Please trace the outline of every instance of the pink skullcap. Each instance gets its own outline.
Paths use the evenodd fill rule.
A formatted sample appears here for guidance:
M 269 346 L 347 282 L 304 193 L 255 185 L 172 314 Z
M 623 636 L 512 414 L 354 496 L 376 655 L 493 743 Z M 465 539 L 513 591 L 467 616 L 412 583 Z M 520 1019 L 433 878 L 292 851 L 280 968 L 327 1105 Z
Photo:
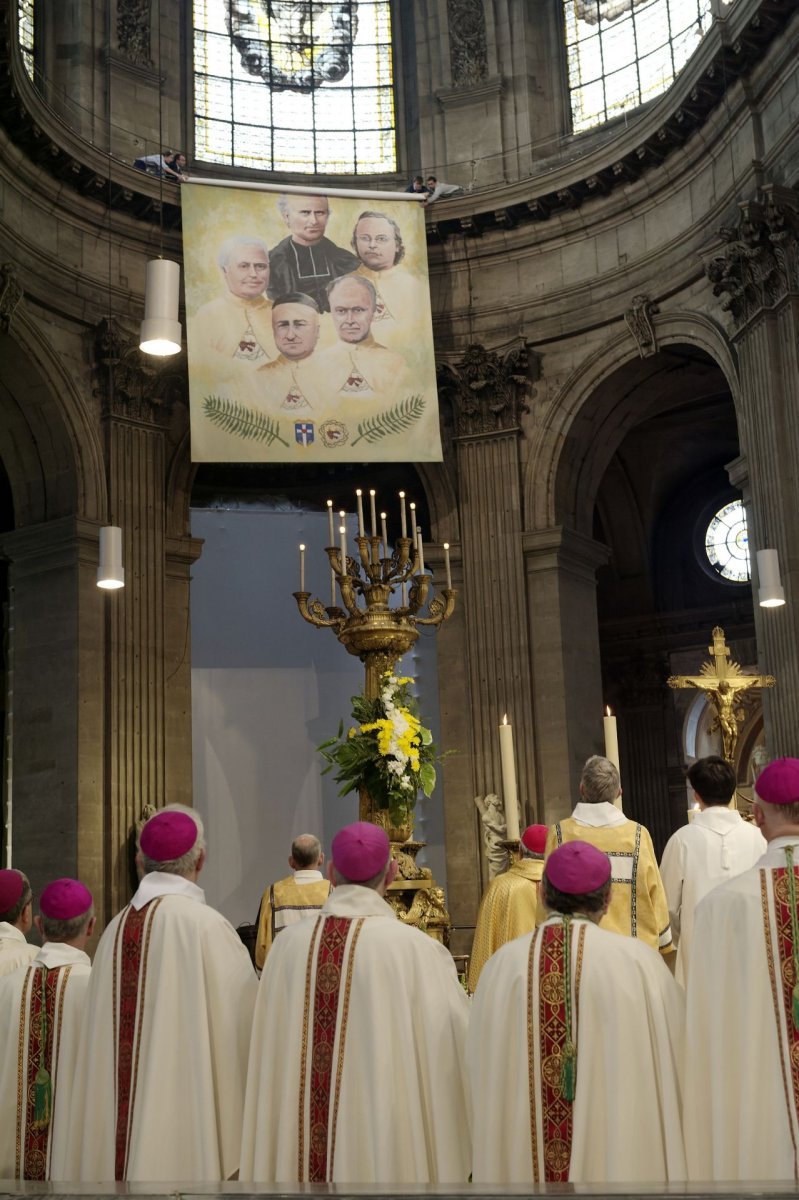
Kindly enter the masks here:
M 45 887 L 40 897 L 39 906 L 42 916 L 57 920 L 68 920 L 85 914 L 93 905 L 92 893 L 79 881 L 68 878 L 63 878 L 54 881 Z
M 521 840 L 526 849 L 531 853 L 544 854 L 548 829 L 546 825 L 530 825 L 523 832 L 521 836 Z
M 22 875 L 19 871 L 12 869 L 0 869 L 0 913 L 7 913 L 16 906 L 22 896 L 24 888 L 24 880 Z
M 151 817 L 142 828 L 139 841 L 142 852 L 149 859 L 157 863 L 170 862 L 180 858 L 194 847 L 198 837 L 198 828 L 191 816 L 186 813 L 177 811 L 162 811 Z
M 755 783 L 755 791 L 758 797 L 766 803 L 776 805 L 787 805 L 799 802 L 799 758 L 783 757 L 767 765 L 758 776 Z
M 544 870 L 549 881 L 557 890 L 569 895 L 584 895 L 598 890 L 606 884 L 611 874 L 610 860 L 606 854 L 588 843 L 574 840 L 555 849 L 547 860 Z
M 390 853 L 390 843 L 386 832 L 380 827 L 370 822 L 358 822 L 342 828 L 334 837 L 331 846 L 331 854 L 334 867 L 345 879 L 355 882 L 362 882 L 373 878 L 388 864 Z

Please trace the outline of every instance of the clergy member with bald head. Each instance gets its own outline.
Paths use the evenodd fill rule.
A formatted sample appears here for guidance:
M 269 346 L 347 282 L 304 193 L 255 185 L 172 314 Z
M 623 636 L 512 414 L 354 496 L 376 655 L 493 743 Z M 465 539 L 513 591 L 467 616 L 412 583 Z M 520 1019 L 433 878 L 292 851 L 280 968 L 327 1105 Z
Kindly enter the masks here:
M 487 963 L 474 999 L 467 1044 L 474 1145 L 473 1178 L 476 1184 L 504 1185 L 589 1182 L 593 1184 L 660 1184 L 685 1178 L 680 1081 L 684 1036 L 684 996 L 656 951 L 642 942 L 600 927 L 612 897 L 611 864 L 607 854 L 577 839 L 553 851 L 543 868 L 542 893 L 548 916 L 536 930 L 505 945 Z
M 134 899 L 109 924 L 98 945 L 88 994 L 82 1047 L 76 1071 L 64 1163 L 53 1163 L 53 1178 L 79 1181 L 220 1182 L 237 1171 L 248 1045 L 257 981 L 247 952 L 229 922 L 207 904 L 197 881 L 207 856 L 202 822 L 194 810 L 174 804 L 156 813 L 141 828 L 137 860 L 144 873 Z
M 548 827 L 544 825 L 530 825 L 523 831 L 520 841 L 519 857 L 511 863 L 509 869 L 494 878 L 484 893 L 478 914 L 469 968 L 469 990 L 474 993 L 483 968 L 490 957 L 503 945 L 535 928 Z
M 27 876 L 20 871 L 8 868 L 0 870 L 0 977 L 29 961 L 37 954 L 37 947 L 28 943 L 26 936 L 33 926 L 32 903 L 32 890 Z
M 799 758 L 781 758 L 766 766 L 754 783 L 753 820 L 767 841 L 767 851 L 753 867 L 711 891 L 696 907 L 688 980 L 685 1133 L 690 1178 L 711 1181 L 776 1180 L 795 1182 L 799 1177 L 799 920 Z
M 315 921 L 302 921 L 284 930 L 271 950 L 259 988 L 251 1047 L 243 1130 L 240 1179 L 262 1183 L 336 1183 L 382 1185 L 465 1183 L 469 1173 L 470 1144 L 463 1057 L 469 1002 L 458 981 L 452 958 L 439 942 L 400 922 L 383 896 L 398 872 L 385 831 L 373 824 L 360 822 L 343 828 L 333 839 L 328 873 L 334 888 Z
M 318 838 L 311 834 L 303 834 L 294 839 L 288 861 L 293 873 L 268 887 L 263 895 L 259 914 L 255 956 L 256 966 L 261 970 L 277 934 L 290 925 L 304 918 L 316 916 L 328 897 L 331 885 L 320 869 L 324 862 L 324 854 Z
M 49 1180 L 51 1158 L 66 1130 L 72 1084 L 91 965 L 85 948 L 95 926 L 93 896 L 83 883 L 64 877 L 47 885 L 41 895 L 36 924 L 44 942 L 31 962 L 0 978 L 0 1011 L 5 1015 L 7 1035 L 0 1040 L 0 1178 L 39 1181 Z

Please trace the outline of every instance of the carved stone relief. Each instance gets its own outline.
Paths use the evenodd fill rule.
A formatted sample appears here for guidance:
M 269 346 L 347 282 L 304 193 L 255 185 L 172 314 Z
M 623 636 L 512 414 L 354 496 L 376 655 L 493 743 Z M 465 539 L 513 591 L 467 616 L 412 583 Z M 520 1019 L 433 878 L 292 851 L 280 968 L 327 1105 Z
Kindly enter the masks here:
M 95 351 L 101 386 L 96 390 L 101 400 L 103 415 L 129 419 L 147 424 L 169 425 L 174 404 L 185 400 L 187 393 L 186 361 L 183 354 L 164 360 L 157 360 L 139 351 L 137 339 L 112 318 L 104 318 L 95 329 Z
M 640 357 L 647 357 L 657 352 L 657 337 L 652 317 L 659 311 L 657 305 L 650 301 L 648 295 L 640 294 L 633 297 L 632 306 L 624 312 L 624 317 L 627 325 L 637 344 Z
M 741 206 L 741 217 L 736 226 L 721 228 L 719 232 L 723 245 L 706 265 L 706 274 L 713 286 L 713 294 L 721 299 L 721 308 L 730 313 L 737 325 L 742 325 L 761 309 L 771 307 L 789 293 L 799 292 L 799 193 L 792 189 L 777 189 L 766 186 L 754 198 Z
M 488 78 L 487 41 L 483 0 L 448 0 L 447 4 L 452 78 L 453 86 L 465 88 L 482 83 Z
M 0 328 L 5 333 L 9 329 L 14 312 L 23 296 L 23 292 L 17 280 L 16 269 L 12 263 L 5 263 L 0 269 Z
M 521 414 L 530 411 L 525 399 L 531 391 L 531 353 L 526 342 L 520 339 L 518 343 L 504 352 L 489 350 L 478 344 L 469 346 L 460 362 L 454 364 L 444 363 L 439 366 L 438 375 L 439 392 L 451 401 L 455 416 L 456 436 L 471 436 L 519 428 Z
M 133 63 L 139 66 L 152 67 L 151 50 L 151 0 L 117 0 L 117 41 L 120 54 Z

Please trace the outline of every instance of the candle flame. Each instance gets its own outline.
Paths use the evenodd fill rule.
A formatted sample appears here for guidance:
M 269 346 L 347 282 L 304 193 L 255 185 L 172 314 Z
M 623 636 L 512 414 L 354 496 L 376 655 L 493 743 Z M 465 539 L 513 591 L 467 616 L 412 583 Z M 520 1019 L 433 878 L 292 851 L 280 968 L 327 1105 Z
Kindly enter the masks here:
M 356 491 L 356 496 L 360 497 L 363 493 L 361 488 L 357 488 Z
M 405 492 L 403 491 L 401 491 L 398 493 L 400 498 L 403 499 L 405 498 Z
M 344 527 L 343 525 L 339 527 L 339 533 L 341 534 L 345 534 L 346 532 L 345 525 Z
M 606 706 L 606 714 L 608 717 L 612 715 L 611 710 L 609 706 Z
M 300 551 L 304 551 L 306 548 L 305 544 L 301 543 L 299 547 Z
M 508 725 L 507 713 L 505 713 L 503 717 L 503 725 Z
M 443 548 L 445 551 L 449 550 L 450 546 L 449 542 L 445 542 L 444 544 L 443 542 Z
M 385 512 L 381 512 L 380 515 L 381 519 L 384 520 L 386 519 L 387 515 L 387 513 Z
M 370 496 L 373 497 L 376 495 L 376 490 L 374 489 L 370 489 Z
M 339 510 L 339 515 L 342 521 L 344 520 L 346 515 L 345 510 Z
M 332 509 L 333 503 L 332 499 L 328 499 L 326 502 L 327 506 Z

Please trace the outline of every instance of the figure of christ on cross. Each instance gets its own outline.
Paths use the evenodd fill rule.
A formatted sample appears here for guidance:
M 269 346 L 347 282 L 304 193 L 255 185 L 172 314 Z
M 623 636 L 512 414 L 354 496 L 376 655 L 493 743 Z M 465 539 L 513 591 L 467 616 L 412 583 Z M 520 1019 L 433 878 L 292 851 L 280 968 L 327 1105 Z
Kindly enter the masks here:
M 743 712 L 735 706 L 740 697 L 750 690 L 775 686 L 775 676 L 744 674 L 739 664 L 730 660 L 730 649 L 726 644 L 724 630 L 717 626 L 712 630 L 713 644 L 707 649 L 713 661 L 703 663 L 698 676 L 676 675 L 668 679 L 668 685 L 674 689 L 695 688 L 704 691 L 715 715 L 708 732 L 721 731 L 724 758 L 733 766 L 739 726 L 743 720 Z

